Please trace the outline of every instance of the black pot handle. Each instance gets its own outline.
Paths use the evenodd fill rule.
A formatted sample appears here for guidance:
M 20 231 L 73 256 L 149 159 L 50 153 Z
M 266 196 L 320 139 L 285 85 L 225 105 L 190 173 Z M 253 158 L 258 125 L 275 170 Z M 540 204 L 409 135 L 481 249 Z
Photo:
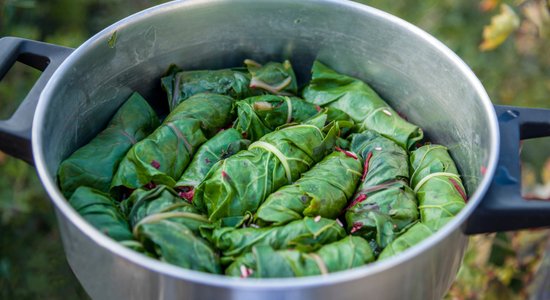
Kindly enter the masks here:
M 550 136 L 550 109 L 526 108 L 507 106 L 494 106 L 498 119 L 501 139 L 499 160 L 493 180 L 486 194 L 466 223 L 465 233 L 472 234 L 514 230 L 539 227 L 550 226 L 550 200 L 524 199 L 521 194 L 520 141 L 526 139 Z
M 10 37 L 5 37 L 0 39 L 0 81 L 17 60 L 18 61 L 43 72 L 30 91 L 12 116 L 6 120 L 0 120 L 0 150 L 10 155 L 23 160 L 31 164 L 33 164 L 31 144 L 31 135 L 32 121 L 39 97 L 46 84 L 54 72 L 65 59 L 68 55 L 72 53 L 73 49 L 35 41 L 20 38 Z

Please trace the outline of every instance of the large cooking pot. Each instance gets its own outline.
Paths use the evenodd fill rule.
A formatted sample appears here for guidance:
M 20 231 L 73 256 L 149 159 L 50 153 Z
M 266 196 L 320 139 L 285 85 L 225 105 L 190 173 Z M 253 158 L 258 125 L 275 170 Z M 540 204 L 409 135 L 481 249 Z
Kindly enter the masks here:
M 550 225 L 550 203 L 520 199 L 519 139 L 550 135 L 550 111 L 544 110 L 493 106 L 481 84 L 464 62 L 437 40 L 416 27 L 386 13 L 353 2 L 324 0 L 315 1 L 273 0 L 227 0 L 205 1 L 198 0 L 168 3 L 146 10 L 120 21 L 97 34 L 75 50 L 16 38 L 0 39 L 0 77 L 17 60 L 45 71 L 23 104 L 10 120 L 0 123 L 0 148 L 12 155 L 34 163 L 40 178 L 54 204 L 68 262 L 89 295 L 97 299 L 145 299 L 158 298 L 249 299 L 255 297 L 266 299 L 435 299 L 443 296 L 456 276 L 467 244 L 467 234 Z M 243 280 L 192 271 L 154 260 L 124 247 L 101 233 L 81 218 L 62 196 L 56 183 L 56 174 L 59 163 L 101 130 L 122 102 L 134 90 L 139 91 L 162 112 L 164 99 L 159 90 L 159 78 L 169 64 L 175 63 L 187 69 L 240 66 L 246 57 L 261 61 L 291 59 L 301 82 L 307 80 L 312 60 L 318 59 L 340 71 L 363 79 L 369 83 L 397 110 L 404 113 L 409 120 L 421 126 L 431 140 L 448 146 L 462 174 L 469 196 L 468 204 L 455 219 L 431 237 L 396 257 L 347 271 L 324 276 L 295 279 Z

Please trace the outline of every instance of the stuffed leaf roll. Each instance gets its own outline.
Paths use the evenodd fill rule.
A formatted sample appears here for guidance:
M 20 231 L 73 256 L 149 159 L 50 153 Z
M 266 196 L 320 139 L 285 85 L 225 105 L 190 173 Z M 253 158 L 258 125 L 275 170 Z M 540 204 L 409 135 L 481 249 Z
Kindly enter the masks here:
M 317 252 L 311 253 L 307 253 L 296 250 L 280 250 L 276 251 L 269 246 L 256 246 L 252 248 L 252 251 L 245 254 L 240 257 L 226 269 L 226 275 L 237 277 L 268 278 L 299 277 L 317 275 L 325 275 L 329 273 L 345 270 L 363 265 L 370 262 L 374 261 L 374 256 L 370 247 L 366 241 L 359 237 L 348 236 L 341 240 L 323 246 Z
M 412 152 L 410 157 L 413 173 L 411 177 L 411 181 L 419 203 L 419 209 L 422 223 L 427 223 L 434 224 L 447 217 L 452 217 L 459 213 L 464 206 L 467 199 L 467 195 L 454 162 L 450 156 L 446 147 L 439 145 L 425 145 Z
M 127 221 L 126 219 L 115 203 L 108 194 L 102 192 L 88 187 L 78 187 L 69 200 L 69 202 L 78 213 L 86 220 L 100 231 L 112 238 L 118 241 L 126 241 L 133 240 L 133 236 Z
M 210 137 L 216 134 L 221 129 L 229 126 L 235 117 L 233 112 L 234 100 L 230 97 L 222 95 L 204 93 L 194 95 L 176 107 L 166 118 L 163 123 L 167 123 L 183 119 L 193 119 L 201 121 L 201 128 L 206 137 Z
M 212 233 L 207 235 L 212 242 L 223 254 L 225 261 L 231 261 L 240 255 L 252 249 L 253 246 L 262 245 L 269 245 L 275 249 L 297 248 L 306 251 L 313 251 L 325 244 L 340 240 L 346 236 L 345 230 L 334 220 L 322 218 L 314 218 L 306 217 L 303 219 L 289 223 L 284 226 L 274 227 L 257 228 L 251 227 L 238 229 L 230 227 L 215 228 Z
M 242 133 L 248 139 L 252 141 L 256 141 L 264 135 L 274 130 L 279 126 L 293 122 L 301 123 L 318 113 L 316 105 L 306 102 L 300 98 L 294 97 L 270 95 L 264 95 L 262 96 L 251 97 L 236 102 L 237 112 L 237 119 L 233 127 Z
M 152 134 L 132 147 L 121 163 L 111 185 L 111 192 L 118 196 L 123 188 L 131 190 L 150 184 L 161 184 L 173 187 L 191 160 L 198 147 L 206 141 L 209 134 L 213 134 L 232 121 L 232 105 L 233 101 L 230 97 L 213 94 L 197 94 L 182 103 L 168 115 L 160 127 L 155 130 Z
M 142 242 L 145 249 L 160 260 L 185 268 L 200 271 L 218 274 L 222 273 L 219 263 L 219 256 L 205 240 L 197 236 L 185 225 L 167 220 L 159 220 L 161 221 L 140 224 L 137 228 L 137 239 Z
M 301 178 L 291 185 L 286 185 L 271 194 L 259 208 L 255 216 L 256 221 L 262 225 L 266 224 L 281 225 L 308 216 L 314 217 L 319 215 L 322 217 L 336 219 L 346 205 L 348 200 L 353 194 L 362 173 L 362 167 L 359 159 L 343 152 L 336 151 L 330 154 L 308 171 L 303 174 Z
M 73 192 L 80 186 L 87 186 L 103 192 L 108 192 L 113 177 L 121 160 L 132 146 L 150 134 L 159 124 L 158 117 L 146 101 L 137 93 L 133 93 L 130 97 L 118 110 L 105 129 L 87 144 L 76 151 L 61 163 L 58 172 L 59 185 L 66 198 L 70 198 Z
M 378 260 L 380 260 L 388 258 L 398 254 L 419 243 L 433 234 L 447 223 L 453 218 L 451 217 L 447 217 L 436 221 L 437 222 L 430 222 L 426 223 L 422 222 L 418 222 L 409 228 L 402 234 L 386 247 L 379 255 Z
M 194 95 L 202 93 L 209 93 L 227 95 L 235 99 L 241 99 L 253 95 L 249 87 L 250 81 L 250 77 L 248 73 L 227 69 L 220 70 L 202 70 L 175 72 L 161 79 L 162 87 L 167 93 L 170 111 L 176 108 L 182 102 Z
M 209 219 L 213 221 L 225 218 L 226 225 L 235 225 L 241 222 L 246 215 L 253 214 L 268 195 L 277 189 L 298 179 L 301 174 L 323 158 L 333 147 L 338 127 L 334 126 L 326 135 L 317 127 L 312 125 L 296 125 L 272 132 L 249 146 L 248 150 L 240 152 L 216 164 L 197 188 L 194 195 L 193 203 L 202 210 L 208 212 Z
M 390 243 L 401 230 L 418 219 L 418 210 L 414 192 L 407 184 L 409 173 L 407 152 L 393 141 L 373 131 L 367 130 L 359 134 L 354 134 L 352 138 L 351 149 L 359 154 L 364 161 L 364 170 L 362 181 L 358 190 L 347 210 L 345 216 L 349 232 L 356 235 L 360 235 L 370 241 L 375 241 L 377 250 L 384 248 Z
M 164 123 L 149 136 L 132 147 L 120 164 L 111 184 L 111 193 L 116 196 L 120 196 L 124 192 L 124 188 L 127 190 L 133 190 L 142 187 L 151 183 L 156 184 L 161 184 L 173 187 L 176 182 L 174 178 L 179 178 L 185 168 L 189 163 L 193 154 L 199 146 L 207 140 L 200 127 L 201 125 L 200 121 L 193 119 L 183 119 L 172 122 Z
M 212 167 L 219 161 L 229 157 L 242 150 L 246 150 L 250 143 L 249 140 L 243 139 L 241 135 L 237 130 L 231 128 L 222 131 L 206 142 L 198 149 L 191 162 L 175 185 L 181 191 L 180 196 L 191 202 L 193 200 L 194 190 L 204 179 Z
M 197 235 L 199 232 L 199 227 L 210 224 L 206 216 L 202 215 L 194 206 L 185 200 L 179 197 L 177 193 L 172 189 L 166 186 L 160 185 L 151 190 L 138 189 L 133 192 L 129 198 L 120 203 L 127 214 L 131 228 L 135 228 L 140 224 L 155 222 L 162 220 L 167 220 L 185 225 Z
M 382 99 L 378 95 L 369 85 L 358 79 L 338 73 L 319 62 L 315 60 L 312 70 L 312 78 L 309 84 L 303 91 L 303 96 L 306 101 L 322 106 L 330 106 L 341 110 L 350 115 L 353 119 L 360 127 L 359 132 L 369 128 L 395 141 L 403 148 L 408 149 L 423 138 L 423 132 L 419 127 L 408 122 L 400 116 Z
M 414 193 L 404 182 L 395 182 L 377 191 L 362 193 L 357 196 L 347 210 L 345 215 L 348 231 L 355 235 L 359 235 L 368 240 L 376 243 L 375 251 L 377 251 L 387 246 L 406 227 L 418 219 L 418 210 Z
M 282 63 L 274 62 L 269 62 L 264 65 L 262 65 L 252 60 L 248 59 L 244 61 L 251 76 L 250 87 L 254 89 L 262 89 L 272 94 L 285 95 L 295 95 L 297 92 L 297 81 L 290 61 L 286 60 Z
M 427 238 L 435 232 L 431 228 L 420 222 L 418 222 L 411 227 L 404 233 L 387 246 L 379 255 L 378 260 L 382 260 L 395 255 L 402 252 L 411 247 L 419 243 L 423 240 Z

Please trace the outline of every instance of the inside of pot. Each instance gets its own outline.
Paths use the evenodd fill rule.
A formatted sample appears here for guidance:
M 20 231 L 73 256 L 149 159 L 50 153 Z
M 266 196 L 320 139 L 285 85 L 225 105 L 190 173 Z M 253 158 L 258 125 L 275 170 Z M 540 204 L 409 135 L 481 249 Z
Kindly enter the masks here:
M 242 66 L 244 59 L 250 58 L 260 62 L 290 60 L 302 85 L 309 80 L 312 62 L 317 59 L 341 73 L 357 77 L 367 82 L 395 109 L 410 121 L 422 127 L 428 139 L 447 146 L 460 169 L 468 194 L 472 193 L 478 186 L 491 151 L 491 125 L 487 115 L 488 108 L 475 85 L 476 80 L 455 56 L 441 50 L 441 45 L 409 25 L 378 12 L 362 11 L 353 5 L 339 5 L 329 9 L 306 5 L 300 2 L 287 1 L 284 6 L 266 2 L 249 5 L 236 5 L 221 1 L 213 10 L 206 3 L 187 9 L 184 2 L 178 9 L 165 10 L 153 15 L 143 13 L 105 30 L 76 50 L 51 82 L 54 97 L 42 101 L 49 101 L 41 131 L 46 162 L 51 177 L 55 178 L 59 163 L 76 149 L 86 143 L 102 129 L 120 105 L 134 90 L 140 92 L 161 114 L 167 110 L 166 96 L 160 88 L 160 79 L 170 64 L 176 64 L 184 69 L 214 69 Z

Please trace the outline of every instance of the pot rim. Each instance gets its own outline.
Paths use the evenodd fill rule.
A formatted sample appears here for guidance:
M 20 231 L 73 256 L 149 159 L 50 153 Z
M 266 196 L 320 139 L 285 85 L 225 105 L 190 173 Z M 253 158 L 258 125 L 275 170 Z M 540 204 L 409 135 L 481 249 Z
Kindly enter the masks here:
M 141 21 L 153 15 L 200 4 L 214 5 L 220 2 L 246 2 L 255 0 L 218 0 L 214 1 L 196 0 L 184 0 L 165 3 L 142 11 L 125 18 L 104 29 L 89 39 L 76 49 L 61 65 L 52 76 L 40 96 L 33 122 L 32 133 L 32 147 L 36 170 L 42 183 L 52 201 L 60 212 L 93 241 L 110 252 L 146 269 L 191 282 L 220 287 L 237 287 L 251 290 L 276 289 L 287 289 L 318 286 L 351 281 L 376 274 L 393 268 L 420 255 L 460 228 L 479 203 L 489 187 L 496 169 L 500 139 L 497 118 L 492 104 L 482 84 L 469 67 L 453 52 L 437 39 L 414 25 L 390 14 L 362 4 L 349 1 L 329 0 L 301 0 L 319 5 L 335 5 L 349 8 L 384 19 L 405 28 L 436 49 L 456 66 L 457 71 L 461 72 L 478 95 L 486 115 L 490 122 L 490 143 L 491 147 L 485 174 L 466 205 L 458 215 L 445 226 L 425 240 L 394 257 L 348 270 L 334 273 L 324 276 L 316 276 L 296 278 L 260 279 L 241 279 L 189 270 L 150 258 L 123 246 L 102 233 L 84 220 L 70 205 L 59 190 L 54 178 L 48 173 L 42 143 L 44 139 L 41 132 L 49 104 L 58 86 L 63 86 L 63 76 L 79 58 L 95 44 L 107 40 L 114 31 Z

